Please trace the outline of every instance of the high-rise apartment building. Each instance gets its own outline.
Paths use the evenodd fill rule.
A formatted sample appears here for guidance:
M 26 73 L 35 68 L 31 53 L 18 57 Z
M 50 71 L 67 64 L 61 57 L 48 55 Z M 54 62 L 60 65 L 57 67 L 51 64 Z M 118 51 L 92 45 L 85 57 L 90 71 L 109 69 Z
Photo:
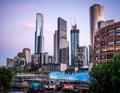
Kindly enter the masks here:
M 36 18 L 36 25 L 35 38 L 35 53 L 38 54 L 39 53 L 43 53 L 44 49 L 44 42 L 43 29 L 43 15 L 39 13 L 37 13 Z
M 109 20 L 111 21 L 102 22 L 101 26 L 102 25 L 104 24 L 104 26 L 102 26 L 96 34 L 95 38 L 94 53 L 94 63 L 96 63 L 109 62 L 109 60 L 111 60 L 113 58 L 114 54 L 120 54 L 120 22 L 114 22 L 113 20 Z
M 30 61 L 30 49 L 28 48 L 24 48 L 23 51 L 23 57 L 24 57 L 26 62 L 29 63 Z
M 94 4 L 94 5 L 90 7 L 90 42 L 93 50 L 94 48 L 94 40 L 96 33 L 98 30 L 98 22 L 100 21 L 104 21 L 104 7 L 98 4 Z
M 71 33 L 71 65 L 75 65 L 74 64 L 78 56 L 78 52 L 79 42 L 79 29 L 77 29 L 77 25 L 73 26 L 72 25 L 72 29 L 70 35 Z

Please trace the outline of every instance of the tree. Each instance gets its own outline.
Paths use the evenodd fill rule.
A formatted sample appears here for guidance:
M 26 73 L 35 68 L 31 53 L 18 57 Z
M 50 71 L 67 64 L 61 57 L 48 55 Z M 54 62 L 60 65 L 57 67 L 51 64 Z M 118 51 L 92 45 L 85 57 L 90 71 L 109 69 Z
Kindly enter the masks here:
M 0 68 L 0 81 L 2 84 L 4 88 L 4 90 L 6 90 L 10 89 L 10 86 L 12 79 L 13 74 L 11 70 L 4 67 L 2 68 Z
M 90 92 L 91 93 L 120 93 L 120 54 L 116 54 L 116 56 L 115 54 L 112 60 L 111 60 L 107 63 L 103 62 L 105 63 L 98 64 L 93 66 L 90 72 L 91 82 L 89 86 Z

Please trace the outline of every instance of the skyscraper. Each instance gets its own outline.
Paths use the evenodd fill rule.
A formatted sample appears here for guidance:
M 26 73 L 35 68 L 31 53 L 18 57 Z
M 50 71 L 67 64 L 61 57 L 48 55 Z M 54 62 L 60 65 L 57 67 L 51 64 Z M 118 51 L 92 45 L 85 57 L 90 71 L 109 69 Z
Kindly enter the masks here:
M 67 38 L 67 22 L 63 19 L 59 17 L 58 20 L 58 47 L 59 49 L 63 47 L 65 45 L 62 45 L 62 41 L 65 40 L 66 42 Z
M 43 29 L 43 15 L 39 13 L 37 13 L 36 16 L 36 25 L 35 38 L 35 53 L 38 54 L 39 53 L 43 53 L 44 49 L 44 42 Z
M 72 25 L 72 29 L 70 35 L 71 33 L 71 65 L 75 65 L 74 64 L 76 60 L 78 55 L 77 50 L 78 52 L 79 42 L 79 30 L 77 29 L 77 25 L 73 26 Z
M 57 63 L 65 63 L 69 64 L 69 42 L 67 40 L 67 22 L 63 19 L 59 17 L 58 20 L 58 30 L 55 32 L 54 42 L 56 42 L 55 44 L 57 44 L 53 46 L 56 46 L 53 48 L 56 48 L 57 49 L 56 54 L 54 53 L 55 55 L 53 56 L 57 58 L 56 59 Z M 65 51 L 64 55 L 66 56 L 62 56 L 63 52 L 63 49 Z M 55 40 L 56 38 L 58 40 L 56 41 Z M 55 53 L 55 49 L 54 50 Z
M 96 33 L 98 30 L 98 22 L 100 21 L 104 21 L 104 7 L 98 4 L 94 4 L 94 5 L 90 7 L 90 39 L 92 50 L 94 46 L 94 40 Z
M 57 37 L 58 39 L 57 35 L 57 31 L 56 29 L 54 36 L 54 63 L 58 63 L 58 44 L 57 39 L 58 41 Z

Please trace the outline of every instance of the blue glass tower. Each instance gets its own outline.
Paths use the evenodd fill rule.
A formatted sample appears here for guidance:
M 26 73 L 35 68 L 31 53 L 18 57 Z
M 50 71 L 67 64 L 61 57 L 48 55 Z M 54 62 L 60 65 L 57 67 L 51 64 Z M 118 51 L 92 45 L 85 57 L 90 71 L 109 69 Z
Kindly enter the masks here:
M 43 53 L 44 49 L 44 42 L 43 29 L 43 15 L 39 13 L 37 13 L 36 18 L 36 25 L 35 38 L 35 53 L 38 54 L 39 53 Z
M 79 46 L 79 31 L 76 26 L 76 25 L 72 27 L 71 34 L 71 65 L 75 65 L 74 64 L 77 59 L 78 55 L 77 51 Z

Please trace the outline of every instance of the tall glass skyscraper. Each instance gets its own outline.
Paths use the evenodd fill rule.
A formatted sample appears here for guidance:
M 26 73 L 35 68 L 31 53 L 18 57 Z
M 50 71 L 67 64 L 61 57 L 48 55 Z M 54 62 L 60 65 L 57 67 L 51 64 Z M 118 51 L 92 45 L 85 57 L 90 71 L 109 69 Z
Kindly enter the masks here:
M 57 37 L 57 48 L 56 46 L 57 50 L 57 59 L 55 59 L 59 62 L 57 63 L 62 63 L 69 64 L 69 42 L 67 40 L 67 22 L 63 19 L 59 17 L 58 20 L 58 24 Z
M 77 52 L 79 47 L 79 30 L 78 30 L 76 25 L 74 26 L 72 26 L 71 35 L 71 65 L 74 65 L 75 61 L 77 60 L 78 54 Z
M 39 53 L 43 53 L 44 49 L 44 42 L 43 29 L 43 15 L 39 13 L 37 13 L 36 16 L 36 25 L 35 38 L 35 53 L 38 54 Z

